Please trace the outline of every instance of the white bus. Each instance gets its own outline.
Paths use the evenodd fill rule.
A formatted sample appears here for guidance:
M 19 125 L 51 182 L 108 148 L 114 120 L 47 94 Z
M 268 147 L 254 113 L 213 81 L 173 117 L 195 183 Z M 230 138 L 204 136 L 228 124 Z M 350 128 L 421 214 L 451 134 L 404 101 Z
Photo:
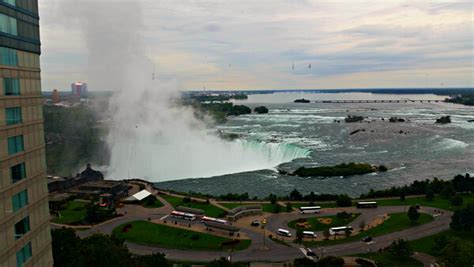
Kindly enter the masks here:
M 312 206 L 308 207 L 300 207 L 300 214 L 315 213 L 320 213 L 321 209 L 321 207 L 319 206 Z
M 177 211 L 172 211 L 170 215 L 173 217 L 182 219 L 194 221 L 197 218 L 196 215 L 190 213 L 186 213 Z
M 278 229 L 277 232 L 277 234 L 283 236 L 287 237 L 291 237 L 292 236 L 291 232 L 285 229 Z
M 312 231 L 303 231 L 303 237 L 315 238 L 318 236 Z
M 204 216 L 201 218 L 201 222 L 214 222 L 223 224 L 227 224 L 227 221 L 222 219 L 213 218 L 213 217 Z
M 370 202 L 366 201 L 362 201 L 357 203 L 357 208 L 376 208 L 378 207 L 378 203 L 374 201 Z
M 343 226 L 339 227 L 333 227 L 329 229 L 330 236 L 331 235 L 336 235 L 345 234 L 346 232 L 346 230 L 348 230 L 352 232 L 352 230 L 353 230 L 351 226 Z

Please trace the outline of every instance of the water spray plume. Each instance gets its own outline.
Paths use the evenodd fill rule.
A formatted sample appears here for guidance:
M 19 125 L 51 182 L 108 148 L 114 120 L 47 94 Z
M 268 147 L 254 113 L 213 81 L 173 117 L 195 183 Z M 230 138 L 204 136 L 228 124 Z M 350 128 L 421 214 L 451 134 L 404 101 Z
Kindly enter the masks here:
M 245 171 L 271 168 L 296 158 L 309 156 L 309 150 L 286 144 L 263 143 L 256 141 L 239 140 L 228 142 L 221 139 L 201 121 L 195 118 L 191 109 L 177 105 L 175 100 L 179 97 L 179 89 L 175 81 L 160 79 L 159 69 L 153 70 L 153 79 L 149 78 L 151 71 L 154 67 L 153 62 L 146 57 L 147 51 L 141 32 L 144 28 L 141 12 L 140 4 L 134 1 L 102 3 L 88 2 L 87 9 L 74 1 L 61 1 L 62 7 L 87 15 L 87 20 L 79 23 L 86 42 L 89 66 L 89 87 L 104 90 L 114 90 L 114 94 L 110 101 L 110 116 L 112 121 L 107 140 L 111 156 L 107 177 L 111 179 L 140 178 L 152 181 L 161 181 L 191 177 L 205 177 Z

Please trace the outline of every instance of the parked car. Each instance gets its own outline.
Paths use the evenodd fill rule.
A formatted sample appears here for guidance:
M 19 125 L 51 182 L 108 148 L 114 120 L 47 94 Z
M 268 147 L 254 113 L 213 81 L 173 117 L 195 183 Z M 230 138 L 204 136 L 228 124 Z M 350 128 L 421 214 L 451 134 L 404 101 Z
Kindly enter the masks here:
M 317 256 L 315 252 L 308 248 L 307 251 L 306 255 L 309 256 Z
M 251 222 L 251 226 L 259 226 L 260 225 L 260 221 L 258 220 L 254 220 Z
M 366 236 L 362 238 L 362 242 L 370 242 L 374 239 L 370 236 Z

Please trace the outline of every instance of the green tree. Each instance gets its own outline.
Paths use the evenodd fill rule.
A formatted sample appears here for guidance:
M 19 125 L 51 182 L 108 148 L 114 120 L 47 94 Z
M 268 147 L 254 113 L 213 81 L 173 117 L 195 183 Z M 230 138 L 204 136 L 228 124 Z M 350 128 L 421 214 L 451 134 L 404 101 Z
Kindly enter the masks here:
M 406 197 L 406 192 L 404 191 L 403 190 L 400 194 L 400 201 L 405 201 Z
M 429 189 L 426 191 L 426 199 L 429 201 L 433 201 L 434 197 L 434 193 L 433 190 Z
M 278 204 L 274 204 L 273 207 L 273 212 L 276 213 L 280 213 L 281 209 L 281 206 Z
M 446 266 L 474 266 L 474 245 L 469 242 L 449 242 L 439 253 L 438 261 L 442 263 Z
M 388 247 L 388 252 L 392 255 L 398 257 L 408 257 L 412 255 L 413 255 L 413 251 L 408 242 L 408 241 L 401 239 L 399 239 L 395 241 Z
M 165 267 L 169 267 L 173 266 L 166 260 L 165 254 L 158 253 L 155 253 L 150 255 L 137 256 L 133 258 L 133 262 L 134 261 L 136 266 L 148 266 L 150 267 L 155 266 Z
M 350 237 L 350 236 L 352 232 L 352 230 L 347 228 L 346 230 L 345 228 L 345 235 L 346 237 Z
M 223 257 L 219 258 L 221 259 L 211 261 L 207 265 L 206 263 L 206 267 L 229 267 L 236 266 L 233 264 L 225 258 Z
M 290 202 L 287 202 L 286 205 L 286 210 L 287 212 L 291 212 L 293 210 L 292 205 Z
M 54 263 L 54 267 L 69 266 L 75 267 L 78 266 L 84 266 L 84 260 L 81 255 L 79 251 L 79 247 L 80 239 L 76 235 L 75 231 L 71 229 L 67 228 L 51 230 L 52 240 L 52 247 Z
M 325 257 L 319 260 L 316 265 L 318 267 L 340 267 L 344 266 L 344 259 L 343 259 L 339 257 L 331 256 L 327 256 L 329 257 Z
M 474 224 L 474 204 L 469 204 L 468 206 L 462 209 L 458 210 L 455 211 L 452 217 L 452 220 L 450 224 L 451 229 L 455 230 L 456 231 L 469 231 L 473 228 Z
M 150 206 L 154 206 L 157 200 L 156 196 L 152 195 L 149 195 L 151 196 L 147 197 L 146 201 L 146 205 Z
M 299 229 L 296 232 L 296 239 L 295 241 L 299 243 L 302 242 L 304 236 L 303 235 L 303 230 Z
M 455 196 L 451 198 L 451 201 L 452 205 L 457 206 L 461 206 L 463 203 L 463 198 L 461 196 L 457 195 L 455 195 Z
M 305 258 L 300 258 L 294 259 L 293 264 L 294 267 L 318 267 L 317 263 L 312 260 L 308 258 L 304 257 Z
M 292 200 L 302 200 L 303 196 L 302 195 L 298 190 L 294 189 L 294 190 L 290 192 L 290 194 L 289 198 Z
M 336 203 L 336 205 L 339 207 L 350 207 L 352 205 L 352 201 L 350 197 L 346 195 L 341 195 L 337 198 Z
M 419 219 L 420 215 L 418 211 L 415 206 L 410 206 L 409 210 L 408 211 L 408 216 L 410 220 L 412 223 L 413 224 Z
M 272 205 L 275 205 L 277 201 L 277 196 L 274 194 L 270 194 L 269 197 L 268 197 Z
M 328 239 L 330 237 L 330 233 L 328 229 L 327 229 L 323 231 L 323 236 L 326 238 L 324 239 Z
M 444 199 L 449 199 L 453 196 L 455 195 L 455 191 L 454 186 L 450 183 L 447 184 L 446 183 L 440 193 L 441 197 L 446 198 Z

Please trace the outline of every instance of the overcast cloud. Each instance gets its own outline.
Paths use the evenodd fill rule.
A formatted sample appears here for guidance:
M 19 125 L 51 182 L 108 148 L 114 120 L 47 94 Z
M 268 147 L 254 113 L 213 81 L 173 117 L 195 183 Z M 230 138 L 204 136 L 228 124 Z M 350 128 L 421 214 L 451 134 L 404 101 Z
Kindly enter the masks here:
M 176 80 L 180 90 L 219 89 L 351 88 L 422 87 L 474 87 L 474 35 L 473 2 L 397 1 L 383 2 L 348 1 L 344 2 L 314 1 L 248 1 L 158 1 L 141 1 L 145 29 L 137 29 L 145 38 L 146 52 L 150 60 L 150 77 L 154 64 L 156 75 L 161 79 Z M 72 81 L 88 81 L 86 45 L 77 24 L 69 23 L 70 14 L 57 8 L 60 0 L 40 0 L 43 91 L 49 91 L 53 89 L 68 90 Z M 98 88 L 90 83 L 89 90 L 105 90 L 109 88 Z M 117 1 L 104 1 L 110 3 L 110 13 Z M 76 0 L 84 5 L 88 5 L 89 0 Z

